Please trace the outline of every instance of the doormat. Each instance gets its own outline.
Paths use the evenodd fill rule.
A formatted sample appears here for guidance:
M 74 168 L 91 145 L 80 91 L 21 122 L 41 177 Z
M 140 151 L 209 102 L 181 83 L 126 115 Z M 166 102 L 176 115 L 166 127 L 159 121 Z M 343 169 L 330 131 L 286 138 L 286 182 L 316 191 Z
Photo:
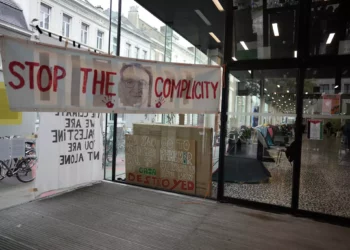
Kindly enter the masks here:
M 254 184 L 258 183 L 267 182 L 271 176 L 270 172 L 266 168 L 261 162 L 255 159 L 248 158 L 244 158 L 228 156 L 229 157 L 225 157 L 224 178 L 224 182 Z M 218 171 L 216 170 L 212 176 L 212 180 L 218 182 Z

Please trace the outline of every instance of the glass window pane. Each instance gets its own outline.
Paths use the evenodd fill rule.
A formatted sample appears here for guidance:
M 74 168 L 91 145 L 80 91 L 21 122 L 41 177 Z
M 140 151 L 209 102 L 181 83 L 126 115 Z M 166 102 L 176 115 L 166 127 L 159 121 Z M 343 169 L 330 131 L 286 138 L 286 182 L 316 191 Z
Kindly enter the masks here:
M 273 8 L 279 8 L 288 7 L 294 5 L 296 5 L 300 2 L 297 0 L 267 0 L 267 7 L 268 9 Z M 260 0 L 256 1 L 253 2 L 263 2 Z
M 310 55 L 335 55 L 350 54 L 350 20 L 349 16 L 350 6 L 350 1 L 337 0 L 333 1 L 325 1 L 313 0 L 312 3 L 310 21 Z
M 350 217 L 348 197 L 350 197 L 350 191 L 348 187 L 350 172 L 350 145 L 349 141 L 350 135 L 350 96 L 346 89 L 350 78 L 349 72 L 350 68 L 345 68 L 341 69 L 341 81 L 337 83 L 336 72 L 336 68 L 311 68 L 306 71 L 305 90 L 303 104 L 303 135 L 301 173 L 299 205 L 301 209 L 316 212 L 346 217 Z M 329 92 L 324 92 L 325 88 Z
M 264 9 L 262 1 L 237 1 L 236 3 L 237 8 L 234 12 L 234 29 L 233 54 L 234 60 L 264 59 L 281 58 L 294 58 L 297 46 L 296 35 L 297 5 L 294 4 L 298 1 L 282 1 L 273 1 L 275 2 L 279 2 L 279 4 L 268 1 L 268 8 Z
M 225 167 L 225 185 L 224 196 L 289 207 L 291 206 L 292 183 L 292 162 L 288 157 L 289 149 L 293 143 L 295 134 L 294 127 L 296 117 L 295 110 L 296 100 L 295 96 L 297 69 L 285 69 L 281 70 L 256 70 L 230 71 L 229 92 L 228 121 L 227 125 L 228 133 L 226 144 Z M 215 173 L 212 177 L 217 180 Z

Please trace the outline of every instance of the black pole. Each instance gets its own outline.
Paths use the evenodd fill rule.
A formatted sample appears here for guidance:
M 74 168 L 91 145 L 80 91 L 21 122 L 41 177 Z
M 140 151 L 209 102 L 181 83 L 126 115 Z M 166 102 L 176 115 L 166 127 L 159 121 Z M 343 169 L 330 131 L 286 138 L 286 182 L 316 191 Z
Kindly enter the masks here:
M 308 53 L 309 49 L 309 20 L 310 16 L 311 8 L 310 4 L 311 0 L 305 1 L 299 1 L 299 18 L 298 16 L 299 21 L 298 30 L 299 28 L 298 45 L 298 50 L 299 72 L 297 79 L 297 91 L 296 96 L 297 100 L 296 107 L 296 114 L 297 114 L 295 126 L 296 126 L 295 140 L 296 152 L 295 158 L 293 164 L 293 170 L 292 193 L 292 202 L 291 206 L 294 213 L 296 212 L 299 206 L 300 177 L 302 147 L 303 127 L 303 107 L 304 85 L 306 67 L 305 60 L 309 57 Z
M 264 47 L 268 47 L 269 41 L 269 22 L 268 17 L 269 19 L 269 14 L 267 12 L 267 0 L 263 0 L 263 45 Z
M 110 14 L 109 23 L 109 34 L 108 49 L 108 53 L 109 55 L 111 51 L 109 50 L 111 50 L 110 46 L 111 48 L 110 44 L 111 46 L 111 39 L 112 33 L 111 35 L 112 25 L 112 0 L 110 0 L 110 11 L 109 16 Z
M 217 198 L 220 202 L 224 195 L 224 165 L 226 144 L 227 126 L 227 116 L 229 93 L 229 69 L 224 68 L 224 77 L 225 77 L 224 84 L 222 91 L 221 115 L 220 134 L 219 162 L 218 171 L 218 177 Z M 224 67 L 231 61 L 232 54 L 233 36 L 233 0 L 225 0 L 225 27 L 224 50 Z
M 107 158 L 108 157 L 107 152 L 107 130 L 108 118 L 108 114 L 106 114 L 105 121 L 105 131 L 104 146 L 105 144 L 104 151 L 104 171 L 104 177 L 106 177 Z M 111 35 L 112 17 L 112 0 L 110 0 L 110 9 L 109 26 L 109 33 L 108 50 L 108 54 L 110 54 Z M 112 181 L 113 179 L 113 169 L 112 171 Z
M 112 181 L 115 181 L 116 167 L 117 147 L 117 122 L 118 114 L 114 114 L 113 131 L 113 149 L 112 168 Z M 118 14 L 117 33 L 117 48 L 116 55 L 119 56 L 120 56 L 120 48 L 121 28 L 121 22 L 122 0 L 119 0 L 118 3 Z M 110 21 L 111 23 L 112 13 L 112 0 L 110 0 Z M 110 36 L 111 34 L 111 25 L 110 27 Z
M 120 56 L 120 48 L 121 32 L 121 20 L 122 4 L 122 0 L 119 0 L 118 5 L 118 19 L 117 34 L 118 32 L 117 39 L 117 50 L 116 55 L 119 56 Z M 112 0 L 111 1 L 112 3 Z

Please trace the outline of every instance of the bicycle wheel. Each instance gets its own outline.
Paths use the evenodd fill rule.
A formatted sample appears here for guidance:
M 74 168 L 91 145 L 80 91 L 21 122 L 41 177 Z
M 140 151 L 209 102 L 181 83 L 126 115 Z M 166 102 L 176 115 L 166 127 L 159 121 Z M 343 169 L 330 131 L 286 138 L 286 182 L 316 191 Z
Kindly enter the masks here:
M 27 158 L 19 161 L 16 165 L 17 168 L 16 169 L 17 173 L 16 174 L 17 179 L 21 182 L 26 183 L 33 181 L 35 178 L 34 171 L 33 173 L 33 168 L 36 167 L 36 162 L 37 162 L 36 158 Z

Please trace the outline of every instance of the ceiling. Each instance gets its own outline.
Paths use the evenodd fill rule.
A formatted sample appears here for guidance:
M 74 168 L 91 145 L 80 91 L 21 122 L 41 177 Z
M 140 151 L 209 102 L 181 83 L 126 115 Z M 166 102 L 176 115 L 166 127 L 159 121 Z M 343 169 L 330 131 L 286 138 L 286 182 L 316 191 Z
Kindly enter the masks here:
M 155 16 L 166 24 L 170 26 L 178 33 L 199 49 L 206 54 L 208 49 L 214 49 L 218 48 L 222 52 L 223 48 L 224 34 L 224 12 L 220 12 L 216 7 L 212 0 L 176 0 L 178 1 L 170 0 L 135 0 L 137 2 Z M 200 10 L 210 23 L 210 26 L 203 21 L 195 11 L 196 10 Z M 209 32 L 213 32 L 218 37 L 221 42 L 217 43 L 209 34 Z

